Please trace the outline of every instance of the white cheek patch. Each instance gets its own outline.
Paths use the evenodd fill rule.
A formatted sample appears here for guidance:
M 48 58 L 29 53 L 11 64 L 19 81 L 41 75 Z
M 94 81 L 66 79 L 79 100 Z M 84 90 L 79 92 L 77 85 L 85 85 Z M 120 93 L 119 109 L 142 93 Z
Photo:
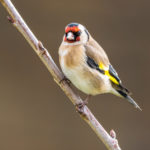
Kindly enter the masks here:
M 83 25 L 79 24 L 78 27 L 81 31 L 81 35 L 80 38 L 83 44 L 84 44 L 88 41 L 89 37 L 89 35 L 87 30 Z
M 78 27 L 82 32 L 83 30 L 84 32 L 85 28 L 83 25 L 79 24 Z

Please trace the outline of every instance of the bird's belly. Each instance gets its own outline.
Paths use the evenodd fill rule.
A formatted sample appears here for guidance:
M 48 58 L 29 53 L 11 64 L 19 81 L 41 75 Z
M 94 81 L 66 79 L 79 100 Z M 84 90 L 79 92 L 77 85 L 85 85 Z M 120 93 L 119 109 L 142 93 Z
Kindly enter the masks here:
M 79 72 L 74 70 L 71 70 L 68 72 L 65 71 L 65 74 L 69 79 L 78 89 L 87 94 L 89 94 L 93 95 L 94 93 L 93 94 L 93 89 L 92 85 L 89 80 L 86 79 L 82 77 L 82 76 Z
M 96 75 L 98 76 L 93 75 L 92 72 L 89 71 L 84 68 L 85 67 L 79 66 L 72 69 L 65 66 L 64 67 L 63 65 L 62 70 L 65 75 L 73 84 L 75 86 L 80 90 L 85 93 L 89 95 L 89 94 L 91 95 L 95 95 L 103 93 L 107 93 L 109 90 L 110 83 L 107 79 L 103 77 L 104 75 L 100 76 L 102 75 Z M 98 74 L 100 74 L 99 72 Z

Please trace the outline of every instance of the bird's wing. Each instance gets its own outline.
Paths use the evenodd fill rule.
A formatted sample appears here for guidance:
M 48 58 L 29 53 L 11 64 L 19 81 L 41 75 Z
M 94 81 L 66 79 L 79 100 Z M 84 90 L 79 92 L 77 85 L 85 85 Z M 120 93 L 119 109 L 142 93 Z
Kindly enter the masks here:
M 98 49 L 93 47 L 93 46 L 86 44 L 88 45 L 85 45 L 87 60 L 87 62 L 88 66 L 94 69 L 95 69 L 101 73 L 107 76 L 111 82 L 114 89 L 115 89 L 119 92 L 121 91 L 126 94 L 130 94 L 130 93 L 121 83 L 121 81 L 116 71 L 110 63 L 106 54 L 102 48 L 101 47 Z
M 126 99 L 137 108 L 141 110 L 141 109 L 135 101 L 128 95 L 132 94 L 123 86 L 119 77 L 116 71 L 110 63 L 108 58 L 105 52 L 104 51 L 97 42 L 92 39 L 92 40 L 85 45 L 86 52 L 87 58 L 87 63 L 89 66 L 90 67 L 97 70 L 101 73 L 107 76 L 111 82 L 112 83 L 112 87 L 117 91 L 120 96 L 125 98 Z
M 90 38 L 90 42 L 88 42 L 85 46 L 87 58 L 87 64 L 92 68 L 97 70 L 101 73 L 102 73 L 107 76 L 108 76 L 108 77 L 112 83 L 117 85 L 121 84 L 121 81 L 117 73 L 113 67 L 110 63 L 106 53 L 105 52 L 101 46 L 100 48 L 100 46 L 95 40 L 91 39 Z
M 108 58 L 107 55 L 103 49 L 94 39 L 90 38 L 90 39 L 87 43 L 86 45 L 85 43 L 85 47 L 87 56 L 92 57 L 90 58 L 94 59 L 95 62 L 99 65 L 100 62 L 104 64 L 103 65 L 107 68 L 108 67 L 110 63 Z

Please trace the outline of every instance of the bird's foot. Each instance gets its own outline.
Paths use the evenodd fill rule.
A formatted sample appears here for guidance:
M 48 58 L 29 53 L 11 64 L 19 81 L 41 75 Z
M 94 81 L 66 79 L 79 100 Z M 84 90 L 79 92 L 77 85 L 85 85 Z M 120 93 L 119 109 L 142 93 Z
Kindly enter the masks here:
M 82 115 L 85 115 L 84 110 L 84 106 L 88 105 L 87 104 L 87 102 L 85 101 L 83 101 L 75 105 L 76 107 L 77 112 Z
M 67 83 L 70 87 L 71 81 L 69 79 L 64 76 L 59 82 L 60 84 L 64 81 L 67 82 Z
M 84 109 L 84 105 L 85 107 L 88 103 L 88 101 L 91 96 L 92 95 L 88 95 L 86 99 L 83 101 L 77 104 L 76 103 L 76 108 L 77 112 L 81 113 L 80 114 L 85 116 Z

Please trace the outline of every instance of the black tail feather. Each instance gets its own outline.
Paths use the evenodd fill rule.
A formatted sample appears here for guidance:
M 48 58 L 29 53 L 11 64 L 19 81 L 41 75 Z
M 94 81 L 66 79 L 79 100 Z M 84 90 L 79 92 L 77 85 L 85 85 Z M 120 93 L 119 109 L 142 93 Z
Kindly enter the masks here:
M 134 100 L 130 97 L 131 93 L 128 89 L 127 89 L 120 83 L 119 85 L 115 84 L 112 82 L 112 87 L 117 91 L 119 95 L 127 100 L 129 101 L 127 102 L 129 102 L 133 105 L 135 106 L 133 107 L 140 109 L 138 110 L 142 110 Z
M 120 83 L 119 85 L 115 84 L 116 83 L 111 82 L 114 89 L 118 91 L 119 92 L 120 91 L 124 93 L 124 94 L 131 95 L 131 92 Z
M 131 95 L 131 93 L 128 89 L 123 86 L 124 85 L 119 84 L 118 86 L 119 90 L 120 90 L 127 94 L 127 95 Z
M 116 91 L 124 98 L 128 100 L 128 102 L 129 102 L 134 105 L 134 107 L 142 111 L 142 110 L 138 105 L 128 94 L 123 91 L 119 90 Z

